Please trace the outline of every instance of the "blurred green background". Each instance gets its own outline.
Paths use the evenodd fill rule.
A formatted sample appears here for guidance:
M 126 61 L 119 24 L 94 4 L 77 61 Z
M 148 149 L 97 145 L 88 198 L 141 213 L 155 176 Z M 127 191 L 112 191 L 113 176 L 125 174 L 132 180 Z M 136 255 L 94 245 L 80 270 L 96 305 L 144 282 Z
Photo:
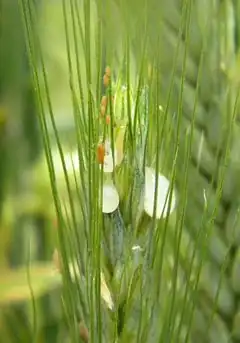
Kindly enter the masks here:
M 240 342 L 240 228 L 239 213 L 240 191 L 240 145 L 239 108 L 235 108 L 235 100 L 239 90 L 240 70 L 239 64 L 240 30 L 240 0 L 194 0 L 184 2 L 191 10 L 190 26 L 187 51 L 184 33 L 184 22 L 182 18 L 183 0 L 149 0 L 147 10 L 143 0 L 136 1 L 124 0 L 126 12 L 122 13 L 119 7 L 120 1 L 103 0 L 102 4 L 104 28 L 104 42 L 113 53 L 116 66 L 122 53 L 120 42 L 124 28 L 123 17 L 126 22 L 131 40 L 131 54 L 138 60 L 144 21 L 147 16 L 149 24 L 147 30 L 151 43 L 150 56 L 158 53 L 162 74 L 158 85 L 163 103 L 167 104 L 175 53 L 179 48 L 172 94 L 169 104 L 171 111 L 175 112 L 181 96 L 184 120 L 180 132 L 183 140 L 191 121 L 192 112 L 195 106 L 195 90 L 199 87 L 190 164 L 184 227 L 194 240 L 205 205 L 203 194 L 207 195 L 209 210 L 207 214 L 209 221 L 214 210 L 218 178 L 224 168 L 225 175 L 220 202 L 217 207 L 214 226 L 207 243 L 208 263 L 200 290 L 199 305 L 201 309 L 194 317 L 192 342 L 221 343 Z M 61 306 L 61 280 L 54 270 L 52 256 L 56 242 L 55 217 L 37 114 L 35 94 L 32 84 L 21 15 L 17 0 L 1 0 L 0 5 L 0 342 L 33 342 L 33 328 L 37 328 L 34 337 L 34 342 L 68 342 L 68 334 Z M 48 75 L 54 112 L 61 138 L 67 149 L 74 147 L 75 142 L 70 91 L 68 87 L 68 69 L 61 1 L 39 0 L 37 4 L 37 18 L 34 29 L 39 33 Z M 214 303 L 213 298 L 219 292 L 215 317 L 207 338 L 205 332 Z M 222 159 L 228 139 L 229 129 L 232 133 L 227 169 Z M 91 22 L 93 35 L 97 27 L 94 8 Z M 181 183 L 182 166 L 179 162 L 177 183 Z M 161 30 L 161 43 L 159 48 L 157 32 Z M 236 117 L 233 125 L 231 118 L 234 108 Z M 30 264 L 31 268 L 30 280 L 26 271 Z M 202 74 L 199 82 L 198 75 L 200 63 Z M 181 85 L 184 73 L 184 86 L 182 94 Z M 180 26 L 183 31 L 178 44 Z M 184 54 L 188 54 L 183 68 Z M 35 324 L 33 311 L 37 312 Z M 56 143 L 52 133 L 52 145 Z M 227 267 L 222 271 L 223 263 Z

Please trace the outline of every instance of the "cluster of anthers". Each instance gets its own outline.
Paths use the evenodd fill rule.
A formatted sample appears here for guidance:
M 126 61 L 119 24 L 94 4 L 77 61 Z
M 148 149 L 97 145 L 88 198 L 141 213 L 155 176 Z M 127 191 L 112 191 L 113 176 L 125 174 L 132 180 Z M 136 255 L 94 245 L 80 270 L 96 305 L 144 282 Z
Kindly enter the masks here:
M 119 161 L 118 156 L 116 148 L 113 155 L 111 144 L 110 136 L 108 130 L 106 130 L 106 136 L 104 142 L 100 142 L 97 147 L 97 159 L 100 166 L 103 170 L 104 174 L 111 174 L 113 171 L 115 166 L 119 165 Z M 116 188 L 113 183 L 112 179 L 108 177 L 108 181 L 105 181 L 103 185 L 103 193 L 102 208 L 102 212 L 107 214 L 114 212 L 117 208 L 119 204 L 119 195 Z M 111 118 L 108 113 L 109 109 L 110 101 L 114 102 L 114 98 L 107 95 L 103 95 L 101 100 L 100 111 L 100 119 L 104 120 L 107 127 L 110 123 Z M 105 72 L 103 79 L 103 83 L 106 89 L 110 86 L 111 71 L 110 67 L 106 67 Z
M 152 218 L 154 215 L 154 208 L 156 188 L 157 178 L 158 180 L 158 187 L 156 201 L 156 211 L 155 215 L 157 219 L 164 218 L 167 216 L 169 206 L 169 213 L 170 215 L 173 211 L 176 204 L 176 198 L 175 191 L 172 191 L 170 207 L 169 205 L 170 195 L 170 181 L 163 175 L 159 173 L 157 176 L 154 169 L 150 167 L 145 167 L 144 211 Z M 97 156 L 99 164 L 103 167 L 103 173 L 112 173 L 115 167 L 121 163 L 121 158 L 119 158 L 117 150 L 112 152 L 110 139 L 107 136 L 103 143 L 99 143 L 97 150 Z M 108 181 L 105 182 L 103 186 L 103 190 L 102 213 L 111 213 L 115 211 L 119 205 L 119 195 L 117 190 L 113 183 L 112 179 L 108 177 Z M 100 118 L 104 118 L 107 125 L 110 123 L 110 117 L 107 113 L 109 98 L 106 94 L 101 99 L 100 114 Z M 103 79 L 103 83 L 106 88 L 110 85 L 111 72 L 110 68 L 106 67 Z

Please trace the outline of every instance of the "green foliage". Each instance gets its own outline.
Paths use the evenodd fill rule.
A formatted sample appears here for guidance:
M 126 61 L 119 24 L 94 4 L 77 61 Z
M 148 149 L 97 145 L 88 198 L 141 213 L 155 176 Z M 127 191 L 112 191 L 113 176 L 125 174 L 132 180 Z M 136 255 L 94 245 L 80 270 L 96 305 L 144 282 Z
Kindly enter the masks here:
M 27 303 L 27 316 L 18 326 L 23 341 L 48 342 L 76 342 L 85 341 L 78 324 L 81 320 L 86 326 L 91 342 L 229 342 L 238 342 L 239 338 L 239 250 L 238 224 L 239 200 L 239 106 L 238 102 L 239 18 L 239 1 L 147 0 L 136 1 L 100 0 L 63 0 L 58 3 L 43 0 L 37 8 L 32 0 L 19 0 L 19 4 L 36 100 L 38 118 L 45 156 L 27 170 L 28 190 L 13 201 L 14 194 L 6 197 L 3 217 L 6 227 L 23 227 L 20 234 L 8 234 L 18 244 L 21 238 L 25 245 L 20 258 L 13 247 L 12 260 L 27 264 L 25 278 L 22 271 L 6 272 L 5 282 L 0 290 L 0 304 L 15 305 L 14 293 Z M 54 243 L 57 247 L 61 274 L 51 273 L 47 263 L 39 271 L 36 259 L 49 260 L 51 247 Z M 36 305 L 54 287 L 61 285 L 62 299 L 54 288 L 55 300 L 47 299 L 42 307 Z M 2 327 L 11 341 L 8 316 L 4 314 Z M 57 239 L 48 221 L 57 216 Z M 169 180 L 170 194 L 166 195 L 163 174 Z M 15 289 L 9 286 L 21 279 L 24 284 Z M 35 244 L 42 238 L 43 251 Z M 108 99 L 108 107 L 103 106 L 103 95 Z M 11 315 L 21 317 L 13 306 Z M 102 157 L 109 161 L 100 169 Z M 32 136 L 29 131 L 23 134 L 30 141 Z M 34 219 L 38 218 L 42 221 L 39 227 Z

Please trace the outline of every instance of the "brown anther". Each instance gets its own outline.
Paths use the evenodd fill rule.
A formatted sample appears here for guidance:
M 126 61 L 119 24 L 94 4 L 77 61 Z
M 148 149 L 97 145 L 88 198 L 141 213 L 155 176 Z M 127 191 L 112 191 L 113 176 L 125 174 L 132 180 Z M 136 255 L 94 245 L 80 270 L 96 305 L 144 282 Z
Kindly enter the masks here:
M 107 105 L 107 96 L 105 95 L 103 96 L 102 97 L 101 102 L 101 106 L 102 106 L 106 107 Z
M 103 164 L 104 162 L 105 151 L 105 147 L 103 143 L 100 143 L 97 148 L 97 159 L 99 164 Z
M 110 82 L 110 78 L 106 73 L 103 78 L 103 83 L 106 88 L 109 84 Z
M 111 121 L 110 115 L 107 115 L 106 118 L 106 124 L 109 125 L 110 123 L 110 119 Z
M 104 116 L 106 111 L 106 107 L 102 105 L 100 109 L 101 116 L 103 117 Z

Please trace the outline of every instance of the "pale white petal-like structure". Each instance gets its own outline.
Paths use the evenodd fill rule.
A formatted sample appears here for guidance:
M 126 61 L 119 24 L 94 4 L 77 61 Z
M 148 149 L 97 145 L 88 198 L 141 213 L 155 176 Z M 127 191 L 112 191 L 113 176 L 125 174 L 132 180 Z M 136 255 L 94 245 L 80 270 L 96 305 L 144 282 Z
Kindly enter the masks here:
M 119 204 L 119 195 L 116 188 L 115 187 L 112 183 L 105 183 L 103 186 L 103 191 L 102 208 L 102 212 L 106 214 L 108 214 L 114 212 L 117 208 Z
M 132 251 L 142 252 L 143 250 L 143 248 L 142 247 L 138 245 L 134 245 L 133 247 L 132 245 Z
M 104 274 L 101 270 L 101 296 L 102 298 L 105 302 L 107 306 L 110 310 L 113 310 L 114 306 L 114 305 L 111 293 L 106 283 Z M 79 281 L 78 278 L 80 278 L 79 266 L 78 265 L 77 261 L 72 261 L 74 262 L 69 263 L 69 269 L 70 275 L 73 281 L 74 280 Z
M 159 173 L 158 176 L 158 188 L 156 208 L 156 219 L 165 218 L 167 215 L 170 197 L 170 181 L 166 177 Z M 151 217 L 153 217 L 154 211 L 154 203 L 156 183 L 156 173 L 154 169 L 146 166 L 145 171 L 145 186 L 144 205 L 144 209 L 147 214 Z M 171 202 L 170 207 L 170 215 L 176 207 L 176 194 L 174 190 L 173 190 Z
M 112 173 L 114 168 L 114 166 L 112 153 L 110 150 L 110 152 L 105 154 L 104 158 L 103 171 L 105 173 Z M 115 158 L 115 162 L 116 164 L 116 160 Z
M 114 168 L 113 153 L 112 154 L 111 144 L 109 140 L 106 140 L 104 145 L 105 149 L 104 161 L 103 166 L 103 172 L 106 173 L 112 173 Z M 114 152 L 115 165 L 117 165 L 117 151 Z M 101 169 L 101 164 L 100 167 Z

